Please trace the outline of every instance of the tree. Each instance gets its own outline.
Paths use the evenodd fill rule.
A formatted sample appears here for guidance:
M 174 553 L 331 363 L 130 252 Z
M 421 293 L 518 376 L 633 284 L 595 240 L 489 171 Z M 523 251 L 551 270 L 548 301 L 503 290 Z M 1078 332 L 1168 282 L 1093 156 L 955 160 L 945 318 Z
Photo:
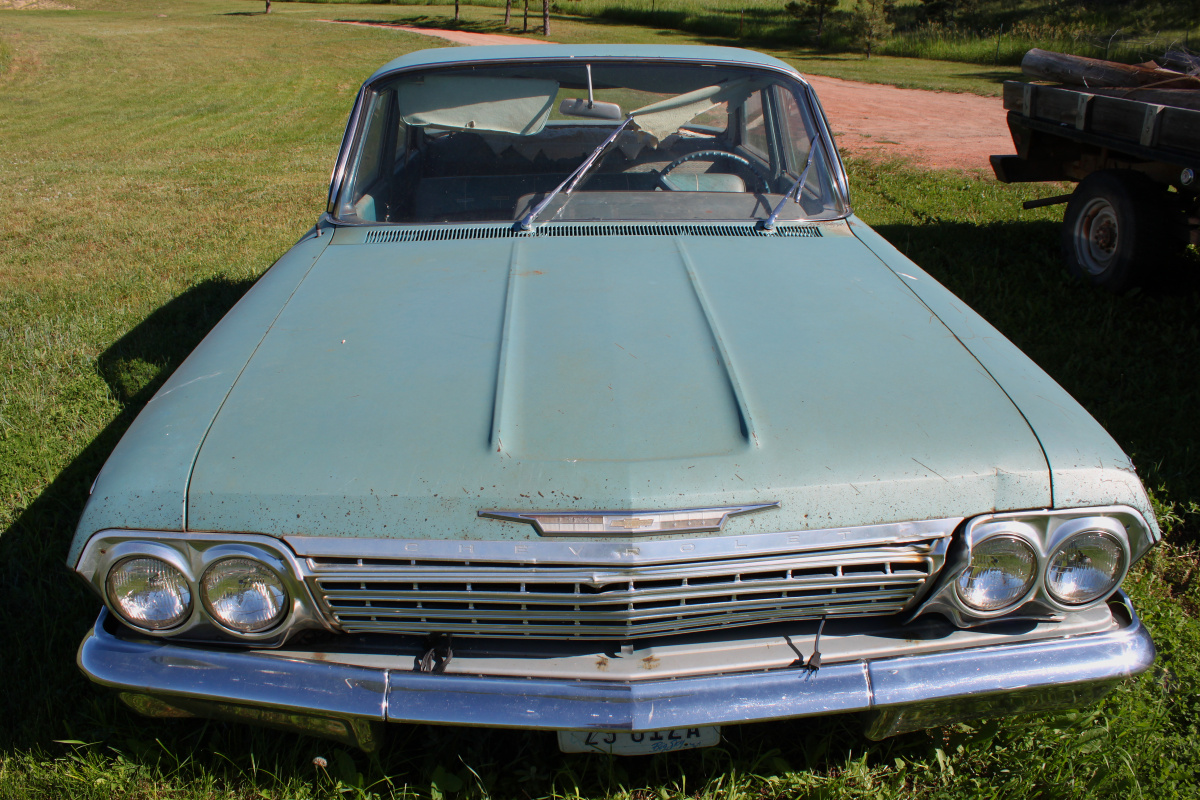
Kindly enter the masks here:
M 269 14 L 271 10 L 271 0 L 266 0 L 265 3 L 265 13 Z
M 460 0 L 455 0 L 454 9 L 454 18 L 456 22 L 460 19 Z
M 504 23 L 503 24 L 505 29 L 509 28 L 511 15 L 512 0 L 506 0 L 505 9 Z
M 978 9 L 977 0 L 922 0 L 925 12 L 929 19 L 944 23 L 952 23 L 961 21 L 963 17 L 975 13 Z
M 790 0 L 785 5 L 785 11 L 795 17 L 805 20 L 816 20 L 816 36 L 819 43 L 823 33 L 823 24 L 827 15 L 837 7 L 838 0 Z
M 543 34 L 547 36 L 549 35 L 549 28 L 550 0 L 542 0 L 543 24 Z
M 888 15 L 891 5 L 891 0 L 858 0 L 854 12 L 854 25 L 859 43 L 864 49 L 867 58 L 869 59 L 872 51 L 885 41 L 892 33 L 893 27 Z

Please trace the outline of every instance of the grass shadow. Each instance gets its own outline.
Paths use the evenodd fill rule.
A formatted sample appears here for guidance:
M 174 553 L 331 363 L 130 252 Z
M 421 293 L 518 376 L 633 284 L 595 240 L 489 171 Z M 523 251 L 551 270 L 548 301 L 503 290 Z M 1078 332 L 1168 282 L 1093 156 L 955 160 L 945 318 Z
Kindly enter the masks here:
M 49 746 L 54 738 L 103 737 L 109 715 L 97 712 L 101 705 L 111 707 L 114 701 L 95 691 L 74 667 L 74 650 L 99 609 L 99 602 L 64 564 L 70 540 L 96 474 L 134 418 L 172 372 L 253 282 L 213 278 L 196 285 L 156 310 L 104 351 L 96 361 L 96 368 L 122 407 L 120 412 L 16 518 L 0 537 L 0 643 L 6 643 L 0 664 L 0 740 L 5 748 Z
M 1194 253 L 1181 255 L 1170 263 L 1147 264 L 1146 286 L 1117 297 L 1068 275 L 1059 257 L 1060 222 L 1054 221 L 1012 221 L 980 225 L 932 219 L 918 223 L 877 225 L 876 230 L 1002 332 L 1080 402 L 1132 457 L 1146 485 L 1185 505 L 1200 501 L 1200 455 L 1193 443 L 1200 441 L 1200 415 L 1194 414 L 1194 398 L 1200 395 L 1200 372 L 1181 366 L 1200 362 L 1200 329 L 1195 320 L 1195 309 L 1200 303 L 1200 261 Z M 1188 545 L 1200 540 L 1200 518 L 1186 513 L 1175 542 Z
M 541 30 L 542 16 L 539 8 L 537 14 L 530 13 L 530 28 L 526 31 L 521 29 L 521 13 L 514 8 L 510 25 L 505 27 L 501 18 L 493 20 L 476 18 L 471 19 L 424 15 L 411 16 L 389 19 L 380 19 L 358 18 L 352 19 L 338 18 L 335 22 L 371 25 L 386 28 L 405 26 L 438 30 L 448 30 L 472 33 L 507 35 L 516 37 L 529 36 L 543 37 Z M 562 19 L 557 15 L 551 14 L 551 21 Z
M 1001 83 L 1012 80 L 1023 80 L 1022 76 L 1011 69 L 1006 71 L 1000 70 L 994 70 L 963 73 L 966 77 L 976 78 L 994 83 Z

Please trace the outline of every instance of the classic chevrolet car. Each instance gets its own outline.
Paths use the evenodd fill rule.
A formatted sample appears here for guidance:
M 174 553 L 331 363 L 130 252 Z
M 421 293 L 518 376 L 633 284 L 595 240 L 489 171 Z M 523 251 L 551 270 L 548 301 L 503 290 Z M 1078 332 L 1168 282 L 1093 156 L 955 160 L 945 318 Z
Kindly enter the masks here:
M 871 738 L 967 719 L 1088 702 L 1152 663 L 1155 648 L 1118 585 L 1161 533 L 1131 462 L 1095 420 L 1010 342 L 853 215 L 845 171 L 813 89 L 787 64 L 753 52 L 713 47 L 561 46 L 428 49 L 396 59 L 369 77 L 357 96 L 320 221 L 258 281 L 148 403 L 97 476 L 68 559 L 106 606 L 78 652 L 82 671 L 143 714 L 249 720 L 376 748 L 385 721 L 554 730 L 564 751 L 655 752 L 716 743 L 720 725 L 858 711 Z

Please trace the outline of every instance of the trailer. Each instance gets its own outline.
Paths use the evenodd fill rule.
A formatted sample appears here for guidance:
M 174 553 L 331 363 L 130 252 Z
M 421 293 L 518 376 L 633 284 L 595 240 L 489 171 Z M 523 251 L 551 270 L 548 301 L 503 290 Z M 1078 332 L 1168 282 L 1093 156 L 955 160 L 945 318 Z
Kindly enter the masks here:
M 1058 81 L 1058 86 L 1010 81 L 1003 83 L 1003 101 L 1017 154 L 990 156 L 996 178 L 1005 183 L 1055 181 L 1077 182 L 1074 192 L 1024 203 L 1026 208 L 1066 203 L 1061 239 L 1062 256 L 1070 273 L 1112 291 L 1122 291 L 1146 280 L 1165 263 L 1174 260 L 1186 246 L 1200 244 L 1200 78 L 1147 65 L 1132 66 L 1032 50 L 1021 64 L 1027 76 Z

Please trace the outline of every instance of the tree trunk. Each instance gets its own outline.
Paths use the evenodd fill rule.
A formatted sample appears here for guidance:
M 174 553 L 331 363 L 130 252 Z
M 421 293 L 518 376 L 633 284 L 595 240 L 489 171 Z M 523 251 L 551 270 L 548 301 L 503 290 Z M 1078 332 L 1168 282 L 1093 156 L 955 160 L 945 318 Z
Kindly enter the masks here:
M 460 0 L 455 0 L 455 5 L 454 18 L 456 22 L 460 20 Z
M 265 13 L 269 14 L 271 10 L 271 0 L 266 0 L 265 5 Z
M 548 36 L 549 34 L 550 6 L 550 0 L 542 0 L 543 30 L 543 35 Z
M 1200 80 L 1173 71 L 1145 66 L 1128 65 L 1091 58 L 1046 51 L 1034 48 L 1030 50 L 1022 60 L 1022 72 L 1031 79 L 1050 80 L 1069 85 L 1091 87 L 1132 87 L 1154 84 L 1159 88 L 1179 88 L 1200 87 Z
M 529 16 L 529 0 L 524 0 L 523 32 L 528 32 Z
M 506 30 L 510 24 L 511 12 L 512 0 L 506 0 L 504 20 L 503 26 Z

